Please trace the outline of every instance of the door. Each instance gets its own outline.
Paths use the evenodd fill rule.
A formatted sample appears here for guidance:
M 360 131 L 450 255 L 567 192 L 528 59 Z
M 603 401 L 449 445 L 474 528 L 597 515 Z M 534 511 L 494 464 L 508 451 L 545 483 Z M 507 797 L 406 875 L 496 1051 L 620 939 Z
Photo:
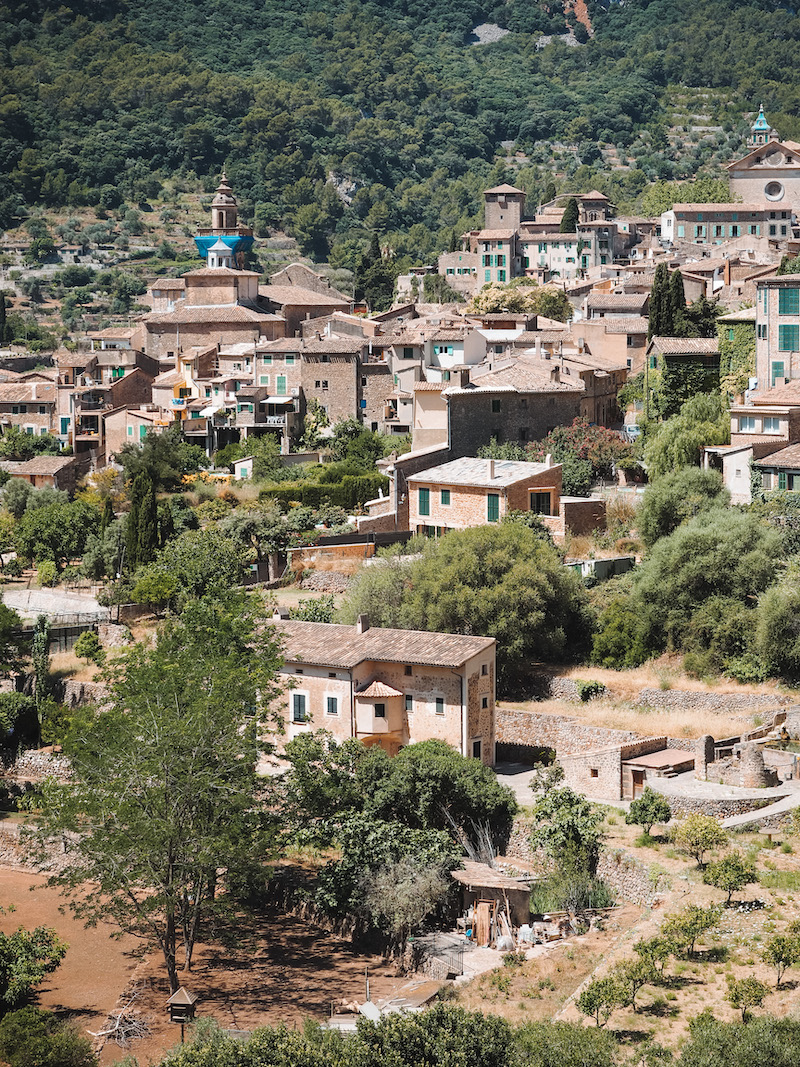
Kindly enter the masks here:
M 636 799 L 641 796 L 644 790 L 644 786 L 645 774 L 644 770 L 632 769 L 632 799 Z

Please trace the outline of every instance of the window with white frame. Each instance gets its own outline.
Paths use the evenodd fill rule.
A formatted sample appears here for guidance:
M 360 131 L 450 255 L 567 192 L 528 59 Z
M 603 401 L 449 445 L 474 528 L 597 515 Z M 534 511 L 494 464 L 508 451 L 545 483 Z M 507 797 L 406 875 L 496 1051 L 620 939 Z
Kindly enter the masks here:
M 331 716 L 338 716 L 339 712 L 339 697 L 332 694 L 326 694 L 325 701 L 326 715 Z
M 295 691 L 291 694 L 292 702 L 292 719 L 293 723 L 306 723 L 308 720 L 308 693 Z

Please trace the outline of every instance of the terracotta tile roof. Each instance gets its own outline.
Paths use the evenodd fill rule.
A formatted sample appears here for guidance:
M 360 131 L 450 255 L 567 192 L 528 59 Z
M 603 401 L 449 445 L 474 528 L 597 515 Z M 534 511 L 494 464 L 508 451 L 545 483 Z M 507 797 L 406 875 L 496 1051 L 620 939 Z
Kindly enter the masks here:
M 222 266 L 223 267 L 208 267 L 196 269 L 187 273 L 187 277 L 191 278 L 196 277 L 224 277 L 228 278 L 241 277 L 261 277 L 258 272 L 244 270 L 240 270 Z
M 329 294 L 321 293 L 300 286 L 286 285 L 259 285 L 258 290 L 260 295 L 275 303 L 283 305 L 305 305 L 325 307 L 344 307 L 349 308 L 351 302 L 338 296 L 333 291 Z
M 159 374 L 154 380 L 152 385 L 156 386 L 167 387 L 176 385 L 185 382 L 185 376 L 181 371 L 173 370 Z
M 683 338 L 654 336 L 651 340 L 651 345 L 659 351 L 665 354 L 704 354 L 708 355 L 719 354 L 718 338 Z
M 444 382 L 425 381 L 415 382 L 413 388 L 414 392 L 421 392 L 425 391 L 434 392 L 440 392 L 450 383 Z
M 511 365 L 473 378 L 472 387 L 489 390 L 499 387 L 507 387 L 519 392 L 583 392 L 585 387 L 581 381 L 565 381 L 563 376 L 559 382 L 551 380 L 550 367 L 540 366 L 537 362 L 520 358 Z
M 479 240 L 509 240 L 514 236 L 515 231 L 511 229 L 485 229 L 477 232 L 476 237 Z
M 129 338 L 135 334 L 137 329 L 136 327 L 110 327 L 100 331 L 87 332 L 87 337 L 91 339 L 120 338 Z
M 38 475 L 55 474 L 74 463 L 76 458 L 72 456 L 40 455 L 19 464 L 14 471 L 15 474 Z
M 493 193 L 497 194 L 500 193 L 524 193 L 524 191 L 513 186 L 507 183 L 502 184 L 490 189 L 484 190 L 484 194 Z
M 800 281 L 800 274 L 788 274 L 769 278 L 764 278 L 761 283 L 766 286 L 778 286 L 785 283 L 792 285 L 797 285 Z
M 609 197 L 597 190 L 594 190 L 586 194 L 578 194 L 575 199 L 582 200 L 602 200 L 609 201 Z
M 587 297 L 587 308 L 594 310 L 621 311 L 641 312 L 649 300 L 649 294 L 608 293 L 596 292 L 590 292 Z
M 154 281 L 150 287 L 153 290 L 160 290 L 164 291 L 171 290 L 185 290 L 185 283 L 183 278 L 174 279 L 168 278 L 159 278 Z
M 754 465 L 761 467 L 781 467 L 800 470 L 800 444 L 793 444 L 770 455 L 760 460 L 753 459 Z
M 602 320 L 605 324 L 604 331 L 607 334 L 636 334 L 647 333 L 649 326 L 649 321 L 647 317 L 641 316 L 635 316 L 623 318 L 605 318 Z
M 800 381 L 794 380 L 761 392 L 750 394 L 750 402 L 757 405 L 764 404 L 792 405 L 800 403 Z
M 306 340 L 303 351 L 311 355 L 320 354 L 328 354 L 353 355 L 357 354 L 366 348 L 369 342 L 366 338 L 346 337 L 327 337 L 320 340 Z
M 95 353 L 89 352 L 71 352 L 65 349 L 59 349 L 54 354 L 54 360 L 58 367 L 85 367 L 90 363 L 95 362 L 97 357 Z
M 538 476 L 549 469 L 546 464 L 533 462 L 498 460 L 493 461 L 493 476 L 490 477 L 490 459 L 465 457 L 423 470 L 407 478 L 408 484 L 427 483 L 481 487 L 494 487 L 503 488 L 524 480 Z
M 672 210 L 676 212 L 697 212 L 709 215 L 716 213 L 736 212 L 741 213 L 752 213 L 763 212 L 769 209 L 769 205 L 762 203 L 675 203 Z
M 567 330 L 549 330 L 524 331 L 515 338 L 513 343 L 515 347 L 526 346 L 530 347 L 534 346 L 537 340 L 543 343 L 549 343 L 570 340 L 572 334 Z
M 280 620 L 274 624 L 284 640 L 284 655 L 287 662 L 302 662 L 345 668 L 353 668 L 366 661 L 403 663 L 454 668 L 460 666 L 468 659 L 483 652 L 493 652 L 496 644 L 493 638 L 372 627 L 360 634 L 354 626 L 285 620 Z
M 51 404 L 55 402 L 56 387 L 53 383 L 40 382 L 34 383 L 14 382 L 0 385 L 0 404 L 15 403 L 40 404 Z
M 355 690 L 356 695 L 360 697 L 372 698 L 383 697 L 398 697 L 404 694 L 390 685 L 376 679 L 367 685 L 359 687 Z
M 256 354 L 284 353 L 295 354 L 302 352 L 305 347 L 305 341 L 301 338 L 281 338 L 276 340 L 268 342 L 259 342 L 256 347 Z
M 257 324 L 261 322 L 274 321 L 275 316 L 237 304 L 238 305 L 185 306 L 172 312 L 156 312 L 145 315 L 143 321 L 147 326 L 167 326 L 183 324 L 228 323 L 248 323 Z

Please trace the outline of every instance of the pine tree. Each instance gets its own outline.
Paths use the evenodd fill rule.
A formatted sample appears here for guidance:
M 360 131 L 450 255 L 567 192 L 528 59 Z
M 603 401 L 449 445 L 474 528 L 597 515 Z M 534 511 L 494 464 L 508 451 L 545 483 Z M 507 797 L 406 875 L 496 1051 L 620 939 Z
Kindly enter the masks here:
M 560 233 L 575 233 L 579 220 L 579 209 L 576 197 L 571 197 L 568 201 L 561 219 L 560 228 Z

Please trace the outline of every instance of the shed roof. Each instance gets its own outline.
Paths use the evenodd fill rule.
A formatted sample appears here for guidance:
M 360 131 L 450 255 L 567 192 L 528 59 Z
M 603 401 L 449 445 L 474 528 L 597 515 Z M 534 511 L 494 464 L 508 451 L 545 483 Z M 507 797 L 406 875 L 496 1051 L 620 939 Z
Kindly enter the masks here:
M 512 877 L 485 864 L 465 859 L 461 869 L 452 870 L 450 874 L 453 879 L 470 888 L 479 887 L 505 890 L 530 891 L 530 882 L 522 879 Z
M 760 460 L 753 459 L 753 465 L 760 467 L 775 467 L 789 469 L 796 469 L 800 470 L 800 444 L 794 444 L 769 455 Z
M 714 355 L 719 353 L 719 342 L 717 337 L 711 338 L 686 338 L 653 336 L 650 345 L 665 354 L 699 354 Z

